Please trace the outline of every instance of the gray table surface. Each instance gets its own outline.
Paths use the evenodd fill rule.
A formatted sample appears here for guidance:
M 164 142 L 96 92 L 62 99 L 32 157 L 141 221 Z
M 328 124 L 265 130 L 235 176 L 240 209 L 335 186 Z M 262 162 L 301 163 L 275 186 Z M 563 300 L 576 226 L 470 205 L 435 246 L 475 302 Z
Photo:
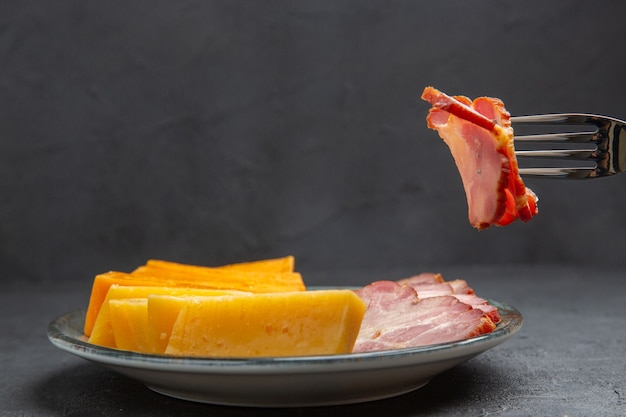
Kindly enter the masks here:
M 626 416 L 626 272 L 561 266 L 503 266 L 459 268 L 441 271 L 446 278 L 465 278 L 478 294 L 515 306 L 524 316 L 523 328 L 509 341 L 436 377 L 422 389 L 390 399 L 345 406 L 277 409 L 242 408 L 200 404 L 174 399 L 152 392 L 139 383 L 100 366 L 56 349 L 46 338 L 47 323 L 59 315 L 85 306 L 89 286 L 64 285 L 54 288 L 23 286 L 5 288 L 0 295 L 0 365 L 0 415 L 9 417 L 26 416 L 247 416 L 285 415 L 312 416 L 346 415 L 375 416 Z M 400 278 L 405 270 L 385 273 L 346 271 L 340 274 L 312 273 L 305 277 L 309 284 L 364 284 L 375 279 Z

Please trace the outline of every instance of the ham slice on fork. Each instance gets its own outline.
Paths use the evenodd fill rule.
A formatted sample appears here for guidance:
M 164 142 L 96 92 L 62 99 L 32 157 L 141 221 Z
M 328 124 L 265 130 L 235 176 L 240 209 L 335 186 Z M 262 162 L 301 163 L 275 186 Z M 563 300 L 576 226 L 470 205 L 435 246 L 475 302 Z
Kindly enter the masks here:
M 427 118 L 428 127 L 436 130 L 448 146 L 460 173 L 467 199 L 470 225 L 480 230 L 492 225 L 505 226 L 518 219 L 527 221 L 537 214 L 537 196 L 525 186 L 519 174 L 517 161 L 514 153 L 513 134 L 509 114 L 500 99 L 483 97 L 472 100 L 463 96 L 449 96 L 432 87 L 426 87 L 422 95 L 423 99 L 432 105 Z

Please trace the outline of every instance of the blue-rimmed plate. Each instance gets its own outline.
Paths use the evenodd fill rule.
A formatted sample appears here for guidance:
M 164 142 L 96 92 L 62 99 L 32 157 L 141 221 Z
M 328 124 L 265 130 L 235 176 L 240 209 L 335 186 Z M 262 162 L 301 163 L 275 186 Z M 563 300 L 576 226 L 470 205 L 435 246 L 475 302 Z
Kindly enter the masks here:
M 514 308 L 495 301 L 489 301 L 499 309 L 502 320 L 494 331 L 489 334 L 457 342 L 394 350 L 340 355 L 264 358 L 218 359 L 191 357 L 177 357 L 143 354 L 106 348 L 88 343 L 83 334 L 85 311 L 81 310 L 64 314 L 49 324 L 48 333 L 49 340 L 60 349 L 108 367 L 122 374 L 140 381 L 154 391 L 177 398 L 199 402 L 228 405 L 268 407 L 335 405 L 362 402 L 386 398 L 413 391 L 427 384 L 431 378 L 504 342 L 520 329 L 523 316 Z

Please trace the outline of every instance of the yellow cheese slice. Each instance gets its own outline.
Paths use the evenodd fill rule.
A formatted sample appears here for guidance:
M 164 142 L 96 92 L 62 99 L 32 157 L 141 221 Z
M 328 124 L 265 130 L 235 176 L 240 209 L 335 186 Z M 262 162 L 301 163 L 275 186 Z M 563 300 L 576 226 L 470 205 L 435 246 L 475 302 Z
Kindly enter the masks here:
M 171 332 L 180 312 L 186 303 L 188 296 L 156 295 L 148 295 L 148 335 L 150 343 L 153 348 L 153 353 L 160 354 L 164 353 L 169 342 Z M 241 295 L 250 295 L 242 292 Z
M 178 317 L 180 311 L 184 306 L 187 298 L 168 295 L 152 295 L 148 297 L 148 333 L 155 353 L 163 354 L 169 342 L 172 329 Z
M 153 353 L 153 347 L 148 336 L 148 298 L 131 298 L 129 299 L 114 299 L 109 301 L 110 321 L 116 347 L 120 349 L 146 353 Z
M 117 347 L 111 323 L 110 308 L 110 301 L 115 299 L 146 298 L 152 294 L 164 294 L 178 296 L 192 295 L 201 296 L 231 295 L 243 293 L 236 291 L 207 289 L 199 288 L 164 287 L 146 286 L 137 286 L 111 285 L 103 302 L 100 309 L 89 338 L 89 343 L 107 347 Z
M 173 327 L 165 354 L 174 355 L 220 357 L 260 357 L 337 354 L 351 352 L 367 305 L 351 290 L 321 290 L 313 291 L 284 293 L 256 294 L 245 296 L 188 297 Z

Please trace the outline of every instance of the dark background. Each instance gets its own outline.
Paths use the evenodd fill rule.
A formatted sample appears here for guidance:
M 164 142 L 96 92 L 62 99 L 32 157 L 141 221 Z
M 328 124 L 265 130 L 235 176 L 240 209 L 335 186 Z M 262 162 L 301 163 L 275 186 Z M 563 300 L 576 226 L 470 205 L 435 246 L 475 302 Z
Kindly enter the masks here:
M 448 149 L 424 123 L 428 106 L 418 98 L 425 85 L 433 85 L 450 94 L 500 97 L 514 115 L 548 112 L 591 112 L 626 119 L 626 2 L 614 1 L 578 2 L 556 1 L 258 1 L 25 1 L 0 3 L 0 280 L 45 284 L 63 282 L 89 283 L 94 274 L 112 269 L 128 270 L 151 257 L 211 265 L 293 254 L 308 283 L 316 283 L 316 271 L 361 269 L 384 270 L 410 266 L 417 271 L 474 265 L 567 263 L 618 267 L 626 265 L 626 176 L 584 181 L 530 180 L 526 182 L 540 197 L 540 213 L 532 222 L 478 232 L 468 224 L 465 197 Z

